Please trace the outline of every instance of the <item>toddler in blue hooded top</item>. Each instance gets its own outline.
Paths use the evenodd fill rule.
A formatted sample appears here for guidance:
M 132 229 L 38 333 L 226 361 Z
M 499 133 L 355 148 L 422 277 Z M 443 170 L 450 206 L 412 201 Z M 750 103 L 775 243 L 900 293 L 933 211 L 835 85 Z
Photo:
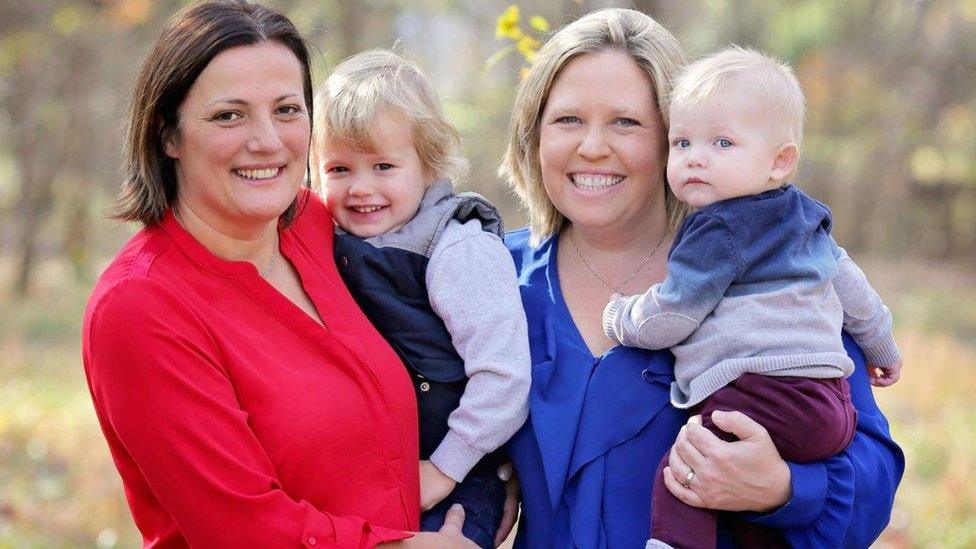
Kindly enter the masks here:
M 849 332 L 864 350 L 873 385 L 886 387 L 900 378 L 901 359 L 891 333 L 891 315 L 860 270 L 830 236 L 831 211 L 789 183 L 799 162 L 805 106 L 800 87 L 790 67 L 761 53 L 732 46 L 689 65 L 677 78 L 670 100 L 668 183 L 677 198 L 696 208 L 676 235 L 668 260 L 668 277 L 639 296 L 614 296 L 603 313 L 606 336 L 625 345 L 650 349 L 671 348 L 676 360 L 671 403 L 702 414 L 703 425 L 728 441 L 735 437 L 714 427 L 709 417 L 714 410 L 739 410 L 766 427 L 784 459 L 797 462 L 822 460 L 844 449 L 852 438 L 856 419 L 845 378 L 854 368 L 841 343 L 841 328 Z M 695 471 L 671 471 L 664 457 L 655 480 L 651 541 L 647 546 L 714 547 L 716 515 L 714 511 L 687 506 L 665 488 L 662 476 L 667 473 L 686 486 L 695 481 Z M 738 520 L 732 528 L 739 544 L 775 546 L 783 541 L 778 532 Z

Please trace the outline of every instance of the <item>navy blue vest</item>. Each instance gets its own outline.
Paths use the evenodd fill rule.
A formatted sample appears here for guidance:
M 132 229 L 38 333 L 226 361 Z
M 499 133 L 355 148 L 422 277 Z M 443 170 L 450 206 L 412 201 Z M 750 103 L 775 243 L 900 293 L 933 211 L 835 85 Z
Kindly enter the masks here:
M 467 381 L 463 361 L 455 349 L 444 323 L 431 307 L 426 285 L 426 273 L 431 254 L 449 222 L 456 219 L 462 223 L 477 218 L 486 231 L 503 236 L 501 221 L 494 207 L 482 197 L 474 193 L 453 194 L 450 181 L 438 180 L 429 187 L 415 217 L 394 232 L 364 239 L 336 229 L 335 254 L 340 273 L 354 298 L 378 330 L 393 347 L 411 374 L 418 403 L 421 459 L 428 459 L 448 432 L 447 418 L 458 406 Z M 492 454 L 478 463 L 477 469 L 497 466 L 498 456 Z

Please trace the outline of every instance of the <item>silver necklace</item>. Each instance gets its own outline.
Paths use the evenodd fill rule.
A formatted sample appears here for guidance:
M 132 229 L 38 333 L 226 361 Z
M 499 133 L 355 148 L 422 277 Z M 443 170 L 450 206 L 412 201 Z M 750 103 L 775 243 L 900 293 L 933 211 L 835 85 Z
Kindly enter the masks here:
M 260 276 L 265 279 L 269 277 L 273 270 L 276 264 L 277 254 L 273 252 L 278 249 L 278 236 L 276 230 L 275 239 L 275 244 L 271 259 L 266 268 L 259 272 Z M 177 221 L 184 229 L 188 231 L 180 215 L 176 209 L 173 209 L 174 216 Z
M 650 253 L 643 260 L 635 271 L 625 280 L 618 285 L 614 286 L 609 283 L 595 271 L 586 259 L 577 244 L 573 235 L 572 227 L 569 228 L 569 238 L 574 248 L 583 264 L 593 276 L 608 288 L 614 294 L 619 294 L 621 289 L 634 279 L 644 268 L 660 247 L 666 237 L 667 231 L 663 230 L 660 240 Z

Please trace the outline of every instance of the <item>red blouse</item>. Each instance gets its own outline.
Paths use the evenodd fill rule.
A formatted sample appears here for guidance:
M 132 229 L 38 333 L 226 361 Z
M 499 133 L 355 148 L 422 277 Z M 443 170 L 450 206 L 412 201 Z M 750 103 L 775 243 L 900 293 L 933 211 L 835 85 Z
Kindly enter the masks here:
M 203 247 L 168 214 L 164 221 L 135 235 L 101 276 L 87 305 L 83 331 L 84 364 L 96 412 L 122 480 L 130 509 L 148 547 L 306 546 L 365 547 L 406 537 L 419 527 L 419 501 L 417 411 L 412 385 L 397 356 L 361 312 L 343 284 L 332 260 L 333 233 L 330 212 L 309 192 L 306 205 L 291 228 L 279 231 L 281 252 L 292 263 L 326 327 L 321 326 L 267 283 L 250 263 L 220 260 Z

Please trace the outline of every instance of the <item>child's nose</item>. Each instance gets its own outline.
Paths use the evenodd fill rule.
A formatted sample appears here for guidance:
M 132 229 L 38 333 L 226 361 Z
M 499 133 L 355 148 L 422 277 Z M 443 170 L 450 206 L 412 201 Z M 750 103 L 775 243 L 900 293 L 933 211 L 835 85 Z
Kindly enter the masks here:
M 703 154 L 698 150 L 692 148 L 686 153 L 687 163 L 688 167 L 703 167 L 705 164 L 705 158 Z
M 359 180 L 350 185 L 349 194 L 352 196 L 367 196 L 373 194 L 374 190 L 372 185 L 365 181 Z

